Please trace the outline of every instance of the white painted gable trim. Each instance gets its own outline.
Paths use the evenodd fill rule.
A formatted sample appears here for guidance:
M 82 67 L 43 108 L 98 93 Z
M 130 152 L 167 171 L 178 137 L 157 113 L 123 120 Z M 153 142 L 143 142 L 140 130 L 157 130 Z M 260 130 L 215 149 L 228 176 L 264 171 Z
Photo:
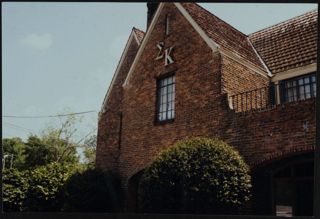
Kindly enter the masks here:
M 128 40 L 126 44 L 125 48 L 122 54 L 118 65 L 114 74 L 111 82 L 108 89 L 104 99 L 103 102 L 101 109 L 99 113 L 99 120 L 100 118 L 100 114 L 104 112 L 106 102 L 107 102 L 109 95 L 110 92 L 119 73 L 119 71 L 122 66 L 127 53 L 129 48 L 132 43 L 132 42 L 134 38 L 138 45 L 140 45 L 140 43 L 134 31 L 135 30 L 132 30 Z
M 304 75 L 317 71 L 317 63 L 312 63 L 312 64 L 287 70 L 288 71 L 279 72 L 274 75 L 271 80 L 273 82 L 277 82 L 282 80 L 286 80 L 292 78 Z
M 148 30 L 140 47 L 132 65 L 130 69 L 126 79 L 123 85 L 124 87 L 128 85 L 132 72 L 133 72 L 138 61 L 151 34 L 157 21 L 163 7 L 165 3 L 160 3 L 156 12 L 153 18 Z M 208 37 L 205 33 L 189 14 L 183 7 L 180 3 L 174 3 L 174 4 L 182 14 L 189 22 L 192 26 L 199 34 L 202 38 L 212 50 L 214 52 L 218 51 L 219 47 L 212 39 Z
M 134 30 L 132 32 L 136 41 L 138 45 L 139 46 L 140 46 L 140 42 L 137 35 L 136 34 Z
M 212 50 L 214 52 L 216 52 L 218 50 L 219 46 L 210 38 L 207 35 L 202 29 L 194 20 L 186 10 L 181 4 L 182 3 L 174 3 L 175 5 L 184 16 L 189 22 L 192 26 L 199 34 L 202 38 L 208 45 Z
M 147 31 L 142 42 L 141 46 L 140 46 L 132 64 L 126 78 L 124 84 L 123 82 L 123 86 L 124 88 L 127 84 L 128 85 L 131 75 L 137 64 L 140 57 L 141 56 L 147 42 L 156 23 L 163 7 L 164 3 L 160 3 L 157 10 Z
M 233 52 L 226 50 L 222 48 L 218 50 L 222 56 L 225 56 L 237 62 L 250 69 L 256 73 L 261 75 L 262 76 L 266 78 L 270 78 L 264 70 L 265 69 L 259 68 L 256 65 L 252 64 L 248 61 L 243 58 L 239 55 Z
M 250 40 L 248 36 L 247 39 L 250 45 L 253 49 L 260 61 L 263 65 L 267 72 L 269 77 L 272 77 L 273 75 L 263 60 L 260 56 L 259 53 L 258 53 L 253 45 Z

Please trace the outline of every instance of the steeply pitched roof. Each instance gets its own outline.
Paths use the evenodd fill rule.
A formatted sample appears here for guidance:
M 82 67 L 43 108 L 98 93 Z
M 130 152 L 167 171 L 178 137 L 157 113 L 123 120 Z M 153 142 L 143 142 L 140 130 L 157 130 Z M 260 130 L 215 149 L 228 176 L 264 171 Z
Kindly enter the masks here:
M 259 57 L 250 43 L 247 36 L 230 25 L 198 5 L 194 3 L 182 3 L 183 6 L 195 21 L 205 32 L 214 42 L 224 49 L 237 55 L 243 58 L 258 67 L 265 70 L 265 68 L 259 58 Z
M 264 29 L 249 35 L 249 38 L 256 49 L 270 70 L 274 73 L 280 72 L 299 67 L 313 63 L 316 63 L 317 55 L 317 9 L 304 14 L 283 22 Z
M 145 34 L 146 33 L 141 30 L 135 27 L 133 27 L 133 30 L 137 37 L 140 43 L 141 43 L 143 38 Z

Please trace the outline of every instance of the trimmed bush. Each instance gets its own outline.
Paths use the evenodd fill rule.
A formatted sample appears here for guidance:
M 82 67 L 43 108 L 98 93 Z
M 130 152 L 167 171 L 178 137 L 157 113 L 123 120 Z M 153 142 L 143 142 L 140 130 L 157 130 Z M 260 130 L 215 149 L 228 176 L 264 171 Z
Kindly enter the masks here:
M 177 142 L 174 146 L 162 152 L 148 168 L 146 169 L 141 182 L 140 206 L 144 212 L 165 213 L 229 214 L 237 214 L 239 210 L 250 197 L 251 179 L 248 173 L 249 169 L 237 151 L 227 144 L 220 140 L 203 138 L 195 138 Z
M 63 211 L 82 212 L 119 212 L 122 208 L 122 195 L 120 185 L 120 181 L 118 177 L 110 172 L 106 172 L 98 169 L 89 169 L 83 172 L 78 172 L 71 176 L 65 185 L 63 190 L 64 194 L 64 205 L 62 209 Z

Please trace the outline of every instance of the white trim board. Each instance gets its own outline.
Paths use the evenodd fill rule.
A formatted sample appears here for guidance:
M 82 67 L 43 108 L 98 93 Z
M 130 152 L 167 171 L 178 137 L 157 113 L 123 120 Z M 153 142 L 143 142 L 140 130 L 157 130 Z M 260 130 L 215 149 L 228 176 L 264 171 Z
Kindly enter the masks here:
M 156 12 L 153 18 L 148 30 L 140 47 L 132 65 L 130 69 L 126 79 L 123 85 L 124 87 L 128 85 L 131 75 L 135 68 L 138 61 L 141 56 L 145 46 L 149 38 L 160 15 L 165 3 L 161 2 L 163 3 L 160 3 Z M 219 47 L 212 39 L 208 37 L 205 33 L 189 14 L 183 7 L 180 3 L 174 3 L 174 4 L 191 25 L 199 34 L 212 50 L 214 52 L 218 51 Z
M 212 39 L 208 37 L 204 30 L 197 24 L 191 16 L 181 4 L 182 3 L 174 3 L 174 4 L 189 22 L 192 26 L 199 34 L 202 38 L 208 45 L 212 50 L 214 52 L 216 52 L 219 47 L 219 45 L 215 43 Z
M 101 109 L 99 113 L 99 120 L 100 118 L 100 113 L 103 113 L 104 111 L 105 105 L 108 99 L 109 95 L 110 92 L 113 86 L 114 82 L 116 79 L 119 73 L 119 71 L 123 63 L 129 48 L 132 43 L 132 41 L 134 38 L 137 43 L 139 47 L 140 43 L 136 35 L 134 30 L 132 28 L 132 30 L 128 39 L 124 50 L 122 54 L 119 62 L 117 66 L 116 70 L 114 74 L 111 82 L 109 86 L 106 94 L 102 104 Z
M 292 69 L 282 72 L 276 73 L 271 79 L 272 82 L 275 82 L 291 78 L 303 75 L 317 71 L 317 63 L 312 63 L 314 64 L 311 64 L 304 66 Z
M 259 59 L 262 64 L 266 70 L 268 74 L 269 77 L 272 77 L 273 76 L 271 72 L 263 60 L 260 56 L 259 54 L 251 42 L 249 37 L 247 35 L 247 39 L 250 45 Z
M 144 38 L 141 45 L 140 46 L 132 64 L 130 68 L 126 78 L 123 84 L 123 87 L 125 87 L 128 83 L 134 68 L 135 68 L 139 59 L 142 54 L 142 52 L 144 49 L 153 29 L 163 7 L 164 3 L 160 3 L 149 27 L 146 33 L 145 34 Z
M 255 72 L 265 77 L 270 77 L 271 73 L 268 68 L 264 65 L 265 69 L 261 69 L 245 60 L 244 59 L 237 56 L 237 55 L 222 48 L 209 37 L 208 36 L 205 32 L 195 21 L 191 16 L 181 4 L 182 3 L 173 3 L 177 8 L 180 12 L 187 20 L 195 30 L 213 51 L 213 53 L 218 52 L 246 66 L 251 69 Z M 158 19 L 162 9 L 165 3 L 161 2 L 163 3 L 160 3 L 156 12 L 149 27 L 142 43 L 134 60 L 133 64 L 131 66 L 124 83 L 122 87 L 126 87 L 129 83 L 130 77 L 136 66 L 138 61 L 141 56 L 145 46 L 151 34 Z M 258 57 L 261 57 L 258 55 L 257 53 Z
M 271 76 L 268 76 L 267 72 L 266 72 L 263 70 L 250 63 L 238 55 L 234 54 L 231 52 L 224 49 L 219 49 L 219 50 L 223 57 L 224 56 L 225 56 L 239 63 L 264 77 L 268 78 Z

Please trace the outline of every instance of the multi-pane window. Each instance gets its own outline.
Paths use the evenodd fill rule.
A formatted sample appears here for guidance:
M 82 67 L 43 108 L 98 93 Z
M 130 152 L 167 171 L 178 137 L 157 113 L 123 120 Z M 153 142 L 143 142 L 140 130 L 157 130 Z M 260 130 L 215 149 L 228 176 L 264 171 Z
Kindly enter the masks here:
M 282 82 L 282 94 L 283 102 L 292 102 L 294 101 L 307 99 L 311 98 L 316 97 L 316 78 L 315 74 L 310 74 L 308 75 L 292 79 L 286 80 Z
M 175 108 L 174 104 L 175 96 L 175 76 L 173 75 L 174 76 L 167 77 L 163 79 L 159 79 L 157 83 L 157 121 L 161 122 L 162 121 L 171 120 L 174 118 Z

